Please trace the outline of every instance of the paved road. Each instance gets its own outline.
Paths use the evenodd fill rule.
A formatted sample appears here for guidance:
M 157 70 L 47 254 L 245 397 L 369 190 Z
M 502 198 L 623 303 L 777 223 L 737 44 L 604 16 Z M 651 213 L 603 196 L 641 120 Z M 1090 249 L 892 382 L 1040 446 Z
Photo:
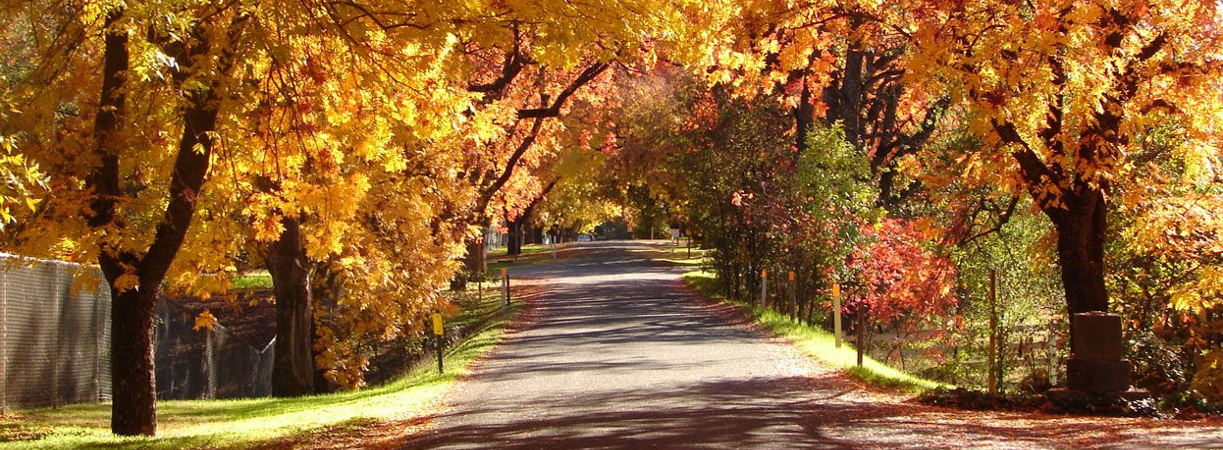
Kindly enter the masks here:
M 1151 421 L 1072 419 L 1035 415 L 964 412 L 919 406 L 863 391 L 853 381 L 814 362 L 713 307 L 694 301 L 679 281 L 683 270 L 650 258 L 659 251 L 659 243 L 588 243 L 569 251 L 561 262 L 517 268 L 516 277 L 540 280 L 533 324 L 514 334 L 477 367 L 471 379 L 460 384 L 450 396 L 451 407 L 434 420 L 432 427 L 405 444 L 408 449 L 478 449 L 807 448 L 978 448 L 1159 447 L 1204 448 L 1223 447 L 1223 431 L 1189 425 L 1145 431 Z

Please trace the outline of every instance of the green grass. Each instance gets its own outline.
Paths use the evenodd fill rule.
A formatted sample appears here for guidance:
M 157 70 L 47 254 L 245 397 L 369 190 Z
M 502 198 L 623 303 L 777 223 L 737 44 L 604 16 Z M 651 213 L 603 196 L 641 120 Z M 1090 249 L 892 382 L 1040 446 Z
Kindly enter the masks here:
M 550 252 L 551 248 L 551 244 L 527 244 L 522 246 L 522 252 L 521 256 Z M 503 257 L 507 255 L 508 247 L 498 247 L 491 249 L 488 253 L 488 257 Z
M 266 288 L 272 288 L 272 277 L 268 272 L 264 271 L 253 272 L 237 275 L 232 278 L 233 289 Z
M 661 260 L 667 262 L 680 266 L 693 267 L 698 267 L 704 264 L 707 260 L 705 256 L 706 251 L 701 249 L 693 248 L 690 253 L 686 247 L 681 246 L 677 249 L 672 250 L 668 249 Z
M 921 378 L 901 371 L 878 361 L 868 356 L 864 356 L 863 365 L 858 367 L 856 348 L 843 340 L 841 348 L 836 348 L 834 334 L 816 326 L 811 326 L 791 320 L 788 316 L 772 310 L 764 310 L 744 303 L 727 300 L 720 291 L 720 286 L 713 272 L 700 270 L 685 273 L 684 278 L 687 283 L 705 296 L 744 308 L 745 312 L 749 313 L 761 324 L 773 332 L 793 342 L 795 346 L 824 362 L 837 368 L 844 370 L 869 384 L 916 393 L 939 387 L 952 387 L 938 382 Z
M 358 391 L 284 399 L 271 398 L 228 400 L 163 401 L 158 403 L 159 424 L 157 437 L 116 437 L 109 433 L 110 404 L 106 403 L 74 405 L 60 408 L 27 410 L 0 417 L 0 450 L 53 448 L 58 449 L 85 448 L 143 449 L 197 448 L 201 447 L 231 449 L 271 445 L 287 437 L 330 429 L 359 426 L 372 420 L 407 420 L 428 412 L 454 382 L 464 374 L 471 363 L 498 343 L 513 314 L 499 316 L 479 332 L 447 351 L 445 359 L 446 373 L 438 375 L 434 361 L 426 361 L 402 378 L 388 384 Z
M 549 245 L 535 244 L 524 246 L 524 252 L 516 258 L 504 256 L 504 248 L 498 249 L 499 253 L 490 252 L 487 264 L 487 269 L 486 273 L 489 281 L 500 284 L 501 268 L 509 268 L 511 273 L 511 278 L 513 275 L 513 268 L 532 265 L 553 260 L 551 256 L 551 248 Z M 558 251 L 564 248 L 561 246 Z

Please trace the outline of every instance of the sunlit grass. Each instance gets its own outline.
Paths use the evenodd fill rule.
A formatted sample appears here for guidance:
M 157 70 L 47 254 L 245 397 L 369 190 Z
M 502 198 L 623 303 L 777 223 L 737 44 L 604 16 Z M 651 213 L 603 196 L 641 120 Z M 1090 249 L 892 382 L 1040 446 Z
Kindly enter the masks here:
M 273 288 L 271 275 L 265 271 L 257 271 L 234 276 L 232 279 L 233 289 L 264 288 Z
M 405 420 L 427 414 L 442 397 L 451 384 L 466 373 L 471 362 L 498 343 L 511 316 L 506 314 L 490 322 L 486 328 L 446 352 L 445 360 L 446 373 L 439 374 L 433 361 L 426 361 L 399 380 L 381 386 L 350 392 L 282 399 L 271 398 L 228 400 L 163 401 L 158 403 L 159 424 L 157 437 L 115 437 L 109 433 L 110 407 L 108 403 L 74 405 L 60 408 L 17 411 L 0 419 L 0 449 L 30 449 L 115 448 L 119 449 L 220 448 L 250 448 L 298 434 L 373 420 Z
M 522 246 L 522 256 L 534 254 L 551 252 L 551 244 L 527 244 Z M 497 247 L 489 250 L 488 255 L 490 257 L 503 257 L 507 255 L 508 247 Z
M 756 321 L 775 333 L 793 342 L 798 348 L 832 366 L 846 371 L 867 383 L 916 393 L 941 386 L 945 387 L 949 386 L 935 381 L 924 379 L 891 367 L 865 355 L 862 366 L 857 366 L 857 353 L 855 347 L 843 340 L 840 348 L 836 348 L 834 334 L 817 326 L 811 326 L 791 320 L 788 316 L 772 310 L 763 310 L 752 305 L 728 300 L 722 294 L 714 273 L 710 271 L 699 270 L 685 273 L 684 278 L 687 283 L 706 296 L 741 307 L 755 317 Z

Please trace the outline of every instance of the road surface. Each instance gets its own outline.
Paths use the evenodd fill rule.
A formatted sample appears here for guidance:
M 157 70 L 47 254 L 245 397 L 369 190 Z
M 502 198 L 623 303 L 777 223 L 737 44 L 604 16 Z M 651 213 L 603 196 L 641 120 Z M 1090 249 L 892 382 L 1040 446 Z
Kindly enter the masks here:
M 659 242 L 597 242 L 572 246 L 559 261 L 512 269 L 515 277 L 537 283 L 530 324 L 513 334 L 476 367 L 470 379 L 460 383 L 450 395 L 448 409 L 432 420 L 431 426 L 404 444 L 407 449 L 634 449 L 662 448 L 711 449 L 967 448 L 1223 448 L 1223 430 L 1194 423 L 1130 419 L 1070 418 L 1037 414 L 969 412 L 916 405 L 896 395 L 873 393 L 839 372 L 827 368 L 720 307 L 698 300 L 681 283 L 683 268 L 655 259 L 665 247 Z

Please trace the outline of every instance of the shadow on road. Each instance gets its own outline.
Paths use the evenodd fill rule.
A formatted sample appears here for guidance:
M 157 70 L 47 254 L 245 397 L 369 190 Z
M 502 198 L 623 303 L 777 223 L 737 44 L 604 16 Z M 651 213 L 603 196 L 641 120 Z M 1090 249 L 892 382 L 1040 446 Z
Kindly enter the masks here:
M 514 335 L 475 369 L 475 374 L 452 394 L 453 408 L 436 418 L 434 427 L 405 443 L 411 449 L 467 448 L 534 449 L 750 448 L 807 449 L 858 448 L 1139 448 L 1153 443 L 1146 434 L 1129 429 L 1138 422 L 1122 419 L 1106 421 L 1033 415 L 953 411 L 902 402 L 863 392 L 837 372 L 804 370 L 790 349 L 743 325 L 747 318 L 717 313 L 692 299 L 679 280 L 684 269 L 651 258 L 663 255 L 660 243 L 587 243 L 567 248 L 561 260 L 512 269 L 517 279 L 532 279 L 539 292 L 535 322 Z M 1219 441 L 1218 434 L 1171 429 L 1157 448 L 1206 448 Z

